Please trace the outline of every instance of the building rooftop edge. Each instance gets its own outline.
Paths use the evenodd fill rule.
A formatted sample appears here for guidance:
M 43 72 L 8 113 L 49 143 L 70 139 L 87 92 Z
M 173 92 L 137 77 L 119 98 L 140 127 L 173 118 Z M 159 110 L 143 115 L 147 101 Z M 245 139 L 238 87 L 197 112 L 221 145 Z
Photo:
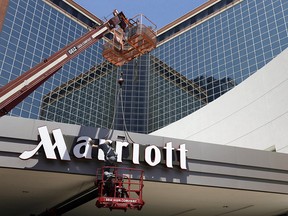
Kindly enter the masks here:
M 99 18 L 84 8 L 75 2 L 73 1 L 75 0 L 62 0 L 65 2 L 81 12 L 85 15 L 94 20 L 97 21 L 98 24 L 100 24 L 104 22 Z
M 200 12 L 210 6 L 222 0 L 208 0 L 207 2 L 201 5 L 193 10 L 192 10 L 179 18 L 178 18 L 170 23 L 166 25 L 158 30 L 157 35 L 159 35 L 165 32 L 182 22 L 186 20 Z

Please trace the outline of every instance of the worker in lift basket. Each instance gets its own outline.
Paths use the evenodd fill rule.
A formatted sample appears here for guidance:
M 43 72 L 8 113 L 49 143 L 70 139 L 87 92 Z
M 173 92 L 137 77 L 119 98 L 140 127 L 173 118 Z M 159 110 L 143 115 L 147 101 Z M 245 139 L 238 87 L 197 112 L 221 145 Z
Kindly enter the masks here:
M 122 51 L 124 50 L 124 46 L 127 39 L 126 33 L 123 29 L 119 28 L 121 29 L 116 29 L 118 30 L 114 32 L 114 42 L 116 46 L 114 47 L 117 48 L 118 51 Z
M 90 139 L 89 144 L 93 146 L 97 146 L 104 152 L 105 166 L 114 166 L 117 160 L 117 154 L 111 146 L 112 142 L 111 142 L 107 140 L 104 143 L 98 144 L 95 143 L 95 140 L 91 140 Z M 113 178 L 114 176 L 115 178 L 114 173 L 110 172 L 110 168 L 106 167 L 104 171 L 104 175 L 105 187 L 104 185 L 105 196 L 109 196 L 113 187 L 112 177 Z
M 106 140 L 104 143 L 100 144 L 99 143 L 99 148 L 104 152 L 105 160 L 105 166 L 113 166 L 117 160 L 117 154 L 111 146 L 111 144 L 110 142 Z M 104 173 L 104 179 L 105 183 L 104 188 L 105 193 L 104 196 L 112 196 L 113 194 L 114 182 L 113 184 L 112 178 L 115 178 L 114 173 L 110 172 L 110 168 L 105 168 Z

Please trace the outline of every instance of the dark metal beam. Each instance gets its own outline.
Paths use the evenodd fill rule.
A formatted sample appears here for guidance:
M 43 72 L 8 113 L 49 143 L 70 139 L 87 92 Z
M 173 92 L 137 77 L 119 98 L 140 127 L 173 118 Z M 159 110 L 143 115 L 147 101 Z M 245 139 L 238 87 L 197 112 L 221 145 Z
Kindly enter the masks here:
M 92 200 L 97 198 L 98 196 L 98 188 L 94 186 L 80 193 L 73 196 L 62 202 L 40 214 L 37 216 L 58 216 L 63 214 L 71 210 Z

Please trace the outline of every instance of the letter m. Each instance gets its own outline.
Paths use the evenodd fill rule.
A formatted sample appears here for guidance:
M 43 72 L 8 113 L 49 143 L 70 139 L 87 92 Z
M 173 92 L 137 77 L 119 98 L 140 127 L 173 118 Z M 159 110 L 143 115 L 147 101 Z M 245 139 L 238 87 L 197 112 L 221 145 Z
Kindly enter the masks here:
M 57 159 L 55 152 L 55 150 L 57 147 L 61 160 L 71 160 L 69 154 L 67 150 L 67 147 L 61 131 L 62 130 L 58 129 L 52 131 L 55 142 L 53 146 L 48 130 L 46 126 L 44 126 L 39 128 L 38 129 L 41 141 L 40 142 L 33 150 L 29 151 L 24 151 L 19 157 L 22 159 L 28 159 L 30 158 L 37 153 L 39 149 L 43 146 L 45 154 L 46 154 L 46 158 L 51 159 Z

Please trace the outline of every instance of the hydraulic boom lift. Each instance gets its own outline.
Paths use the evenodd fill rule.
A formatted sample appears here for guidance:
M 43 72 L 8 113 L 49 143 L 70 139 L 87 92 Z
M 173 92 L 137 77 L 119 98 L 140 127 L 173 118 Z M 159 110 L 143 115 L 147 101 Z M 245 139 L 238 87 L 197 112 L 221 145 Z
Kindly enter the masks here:
M 6 85 L 0 88 L 0 117 L 6 114 L 60 69 L 63 65 L 102 38 L 109 32 L 113 33 L 113 39 L 108 41 L 104 46 L 103 57 L 113 64 L 120 66 L 145 53 L 150 51 L 156 47 L 156 26 L 149 20 L 148 20 L 155 28 L 142 24 L 140 19 L 127 19 L 123 13 L 116 10 L 114 10 L 112 18 L 102 24 L 60 50 Z

